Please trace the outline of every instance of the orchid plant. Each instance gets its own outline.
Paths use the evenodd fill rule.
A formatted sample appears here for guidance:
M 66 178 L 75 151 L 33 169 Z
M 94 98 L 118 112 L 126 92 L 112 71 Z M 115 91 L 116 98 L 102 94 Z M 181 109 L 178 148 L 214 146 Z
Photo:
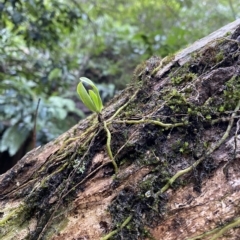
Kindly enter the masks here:
M 85 77 L 81 77 L 80 80 L 79 84 L 77 86 L 77 93 L 78 93 L 80 98 L 86 107 L 90 110 L 97 113 L 98 114 L 100 114 L 103 108 L 102 100 L 100 96 L 99 92 L 95 84 L 89 79 Z M 84 82 L 92 87 L 93 88 L 87 91 L 83 84 Z

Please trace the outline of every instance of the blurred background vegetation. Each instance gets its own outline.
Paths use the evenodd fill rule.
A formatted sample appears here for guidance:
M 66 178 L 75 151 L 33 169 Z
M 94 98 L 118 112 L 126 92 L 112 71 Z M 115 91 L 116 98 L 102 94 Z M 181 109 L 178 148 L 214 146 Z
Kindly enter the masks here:
M 77 0 L 0 0 L 0 173 L 4 171 L 3 160 L 16 161 L 22 157 L 31 147 L 34 118 L 38 100 L 41 99 L 37 121 L 37 145 L 43 145 L 67 130 L 88 114 L 78 99 L 76 92 L 76 87 L 80 76 L 86 76 L 96 83 L 105 102 L 112 97 L 116 91 L 122 90 L 131 79 L 132 72 L 137 65 L 153 55 L 164 57 L 176 51 L 232 21 L 240 17 L 240 0 L 205 0 L 201 1 L 187 0 Z

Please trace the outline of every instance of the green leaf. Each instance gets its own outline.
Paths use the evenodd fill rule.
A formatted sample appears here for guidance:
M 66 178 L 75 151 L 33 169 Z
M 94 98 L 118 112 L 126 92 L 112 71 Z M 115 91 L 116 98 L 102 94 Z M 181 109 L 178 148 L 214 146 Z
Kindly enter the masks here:
M 89 90 L 89 94 L 95 106 L 98 111 L 99 113 L 99 110 L 98 97 L 93 90 Z
M 103 106 L 101 98 L 98 90 L 96 91 L 98 92 L 95 92 L 97 96 L 98 104 L 99 111 L 100 113 L 103 108 Z
M 83 102 L 90 110 L 95 112 L 100 113 L 103 107 L 102 101 L 98 90 L 94 83 L 89 79 L 85 77 L 81 77 L 80 80 L 81 81 L 78 85 L 78 86 L 77 90 L 80 97 Z M 88 91 L 88 94 L 82 83 L 83 82 L 89 84 L 92 88 L 93 89 Z M 81 86 L 80 84 L 81 82 Z
M 94 83 L 89 79 L 85 77 L 81 77 L 80 80 L 88 84 L 92 87 L 94 92 L 95 92 L 96 96 L 97 94 L 98 96 L 101 100 L 98 89 Z
M 96 106 L 96 108 L 97 108 L 99 113 L 100 113 L 103 107 L 102 103 L 101 98 L 97 97 L 99 96 L 95 94 L 97 93 L 95 93 L 91 90 L 89 90 L 89 94 L 94 102 Z
M 4 152 L 4 151 L 8 150 L 10 156 L 11 156 L 15 155 L 29 135 L 29 131 L 30 132 L 26 127 L 20 128 L 16 125 L 13 126 L 9 127 L 4 133 L 0 142 L 0 152 Z
M 80 80 L 81 81 L 88 84 L 92 87 L 94 88 L 95 87 L 97 89 L 94 83 L 89 79 L 85 77 L 81 77 Z
M 54 112 L 55 117 L 61 120 L 65 119 L 66 118 L 68 113 L 65 109 L 61 108 L 56 108 L 55 107 Z
M 86 90 L 85 87 L 84 87 L 82 82 L 80 82 L 77 87 L 77 91 L 80 97 L 80 98 L 86 107 L 90 109 L 91 111 L 96 112 L 97 112 L 96 106 L 94 104 L 92 100 Z
M 70 99 L 65 98 L 58 96 L 51 96 L 49 99 L 50 104 L 51 102 L 51 106 L 62 108 L 66 108 L 69 111 L 74 112 L 76 108 L 75 105 L 74 101 Z
M 52 70 L 51 71 L 48 76 L 49 80 L 51 80 L 61 77 L 61 69 L 57 68 L 55 68 Z
M 207 115 L 206 118 L 208 120 L 210 120 L 212 118 L 211 115 Z
M 93 90 L 98 97 L 99 105 L 100 103 L 102 108 L 102 103 L 100 95 L 98 89 L 93 82 L 89 79 L 85 77 L 81 77 L 80 80 L 90 85 L 93 89 Z

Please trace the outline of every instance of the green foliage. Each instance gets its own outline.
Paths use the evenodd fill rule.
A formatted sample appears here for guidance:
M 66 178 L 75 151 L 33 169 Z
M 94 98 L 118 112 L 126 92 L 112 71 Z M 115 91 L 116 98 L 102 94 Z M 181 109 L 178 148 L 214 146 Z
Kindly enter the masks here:
M 94 83 L 89 79 L 81 76 L 80 81 L 77 87 L 77 91 L 79 95 L 79 96 L 86 107 L 92 111 L 98 113 L 100 113 L 103 107 L 102 101 L 98 90 Z M 87 91 L 84 86 L 82 82 L 89 84 L 92 88 L 92 90 Z
M 42 144 L 43 142 L 47 142 L 55 138 L 64 131 L 68 130 L 76 121 L 70 114 L 73 114 L 79 118 L 83 118 L 84 116 L 83 112 L 77 109 L 73 100 L 58 96 L 51 96 L 46 98 L 45 94 L 36 94 L 36 83 L 29 81 L 18 81 L 14 82 L 9 80 L 5 80 L 0 83 L 0 88 L 1 92 L 0 99 L 0 132 L 2 132 L 2 137 L 0 141 L 0 152 L 8 151 L 10 155 L 14 155 L 24 142 L 32 133 L 38 98 L 42 98 L 40 104 L 38 111 L 37 128 L 38 144 Z
M 2 27 L 7 27 L 11 28 L 12 32 L 17 33 L 17 35 L 22 37 L 28 44 L 32 46 L 36 46 L 42 48 L 50 48 L 50 49 L 58 47 L 56 43 L 60 41 L 63 36 L 70 33 L 78 23 L 82 16 L 81 10 L 77 7 L 73 6 L 75 5 L 74 1 L 69 1 L 67 5 L 64 1 L 58 1 L 54 0 L 52 1 L 30 0 L 17 0 L 15 1 L 5 1 L 4 4 L 2 2 L 0 10 L 1 12 L 1 23 Z
M 19 127 L 16 125 L 12 125 L 14 126 L 9 127 L 4 133 L 0 142 L 0 152 L 8 151 L 11 157 L 12 156 L 13 156 L 21 146 L 24 142 L 29 133 L 29 129 L 26 127 Z
M 38 143 L 43 144 L 51 140 L 66 130 L 84 116 L 83 112 L 75 106 L 74 100 L 78 97 L 74 90 L 77 83 L 76 79 L 83 75 L 90 79 L 94 79 L 102 99 L 106 101 L 112 96 L 116 90 L 123 89 L 130 80 L 132 72 L 139 63 L 154 55 L 163 57 L 174 52 L 239 17 L 240 7 L 239 1 L 226 1 L 228 0 L 198 2 L 190 0 L 178 1 L 174 0 L 166 1 L 149 0 L 117 1 L 102 0 L 96 1 L 54 0 L 50 1 L 32 0 L 0 1 L 0 121 L 0 152 L 7 148 L 12 154 L 17 151 L 3 140 L 9 133 L 8 139 L 15 139 L 13 129 L 23 132 L 22 137 L 15 149 L 19 148 L 20 143 L 24 141 L 32 131 L 36 107 L 38 98 L 41 98 L 37 126 Z M 174 79 L 178 85 L 187 78 Z M 90 97 L 94 98 L 96 93 L 92 90 Z M 222 56 L 218 55 L 218 61 L 221 61 Z
M 66 34 L 70 34 L 79 23 L 81 16 L 81 9 L 73 7 L 74 3 L 70 2 L 66 3 L 57 1 L 18 1 L 6 1 L 0 4 L 0 31 L 1 35 L 0 40 L 0 147 L 0 152 L 7 151 L 13 156 L 32 134 L 35 117 L 35 113 L 38 99 L 41 99 L 40 106 L 38 111 L 37 128 L 37 144 L 43 144 L 55 138 L 75 124 L 79 119 L 84 117 L 84 113 L 80 110 L 76 108 L 73 98 L 75 95 L 65 90 L 71 86 L 75 79 L 71 72 L 74 67 L 70 58 L 66 51 L 61 51 L 61 45 L 64 44 Z

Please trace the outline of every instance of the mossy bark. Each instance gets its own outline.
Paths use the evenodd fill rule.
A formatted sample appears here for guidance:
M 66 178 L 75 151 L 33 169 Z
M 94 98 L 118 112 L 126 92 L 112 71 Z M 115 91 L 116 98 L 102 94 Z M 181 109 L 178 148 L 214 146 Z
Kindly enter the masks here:
M 237 20 L 176 54 L 164 59 L 154 57 L 137 67 L 130 85 L 113 99 L 103 110 L 100 123 L 95 114 L 82 121 L 57 139 L 42 147 L 33 150 L 20 160 L 11 170 L 0 176 L 0 239 L 9 239 L 144 239 L 237 239 L 239 235 L 240 217 L 239 211 L 240 193 L 239 149 L 240 145 L 239 135 L 240 89 L 240 21 Z

